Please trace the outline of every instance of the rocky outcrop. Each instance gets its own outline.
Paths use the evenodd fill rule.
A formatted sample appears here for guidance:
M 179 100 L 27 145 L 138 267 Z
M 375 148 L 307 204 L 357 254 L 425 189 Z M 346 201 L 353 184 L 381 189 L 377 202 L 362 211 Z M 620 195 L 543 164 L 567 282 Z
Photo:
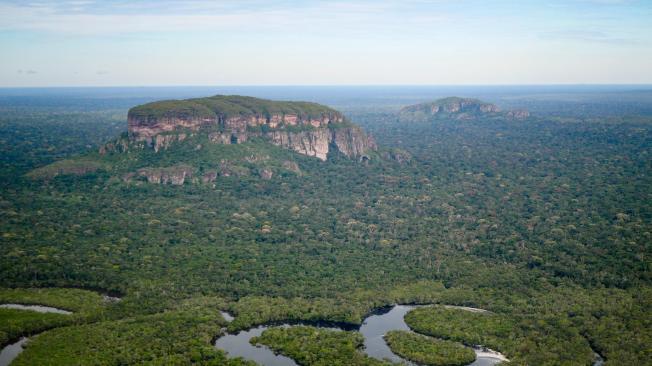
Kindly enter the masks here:
M 477 99 L 453 97 L 449 97 L 426 103 L 422 103 L 405 107 L 399 112 L 399 119 L 403 121 L 418 121 L 438 119 L 463 120 L 469 120 L 483 118 L 525 119 L 529 117 L 529 113 L 524 110 L 519 110 L 503 112 L 494 104 L 483 102 Z
M 368 159 L 368 152 L 377 149 L 377 146 L 373 138 L 364 134 L 360 128 L 339 128 L 333 130 L 333 141 L 338 150 L 346 156 L 352 158 Z
M 264 169 L 260 169 L 260 170 L 258 173 L 261 178 L 265 180 L 270 180 L 273 176 L 273 172 L 272 170 L 267 168 L 262 168 Z
M 202 182 L 205 183 L 210 183 L 215 182 L 216 178 L 217 180 L 218 175 L 217 171 L 213 170 L 212 170 L 205 172 L 202 177 Z
M 186 181 L 186 179 L 192 178 L 194 169 L 188 166 L 181 165 L 162 168 L 145 168 L 138 170 L 137 175 L 146 178 L 148 183 L 160 184 L 183 185 Z
M 278 146 L 290 149 L 304 155 L 316 157 L 322 160 L 326 160 L 329 150 L 329 145 L 332 140 L 332 132 L 327 129 L 316 129 L 318 130 L 313 130 L 297 132 L 281 131 L 273 131 L 268 133 L 267 136 L 272 143 Z
M 171 132 L 180 129 L 198 130 L 201 126 L 215 124 L 215 118 L 189 118 L 184 116 L 174 117 L 168 117 L 166 116 L 157 118 L 149 116 L 145 117 L 130 114 L 128 116 L 128 132 L 134 137 L 140 140 L 151 138 L 166 132 Z
M 279 128 L 287 126 L 310 126 L 318 128 L 327 126 L 332 123 L 341 123 L 345 120 L 340 113 L 325 113 L 317 117 L 306 117 L 296 114 L 272 114 L 267 116 L 259 115 L 226 117 L 214 116 L 198 118 L 188 118 L 184 116 L 174 117 L 165 117 L 157 118 L 150 116 L 141 116 L 130 112 L 128 116 L 128 129 L 130 134 L 134 137 L 141 140 L 159 135 L 164 133 L 182 129 L 197 131 L 204 127 L 218 126 L 232 132 L 246 132 L 248 127 L 253 127 L 266 126 L 270 128 Z
M 184 133 L 179 133 L 181 134 L 159 135 L 151 138 L 151 142 L 156 153 L 157 152 L 162 149 L 167 149 L 173 142 L 178 141 L 182 141 L 186 139 L 187 135 Z
M 391 160 L 395 161 L 401 165 L 409 163 L 412 159 L 412 155 L 408 152 L 401 149 L 395 148 L 383 152 L 381 156 L 387 160 Z
M 109 153 L 122 153 L 130 150 L 144 148 L 150 148 L 157 152 L 167 149 L 176 142 L 184 141 L 189 136 L 185 133 L 181 133 L 177 134 L 164 134 L 153 136 L 147 136 L 145 137 L 141 136 L 137 138 L 129 137 L 121 137 L 115 140 L 100 146 L 99 153 L 102 155 Z
M 208 137 L 211 142 L 219 144 L 231 144 L 232 142 L 233 135 L 230 133 L 214 132 L 209 134 Z
M 128 138 L 123 136 L 113 141 L 107 143 L 99 147 L 99 155 L 103 155 L 107 153 L 118 152 L 125 152 L 129 150 L 130 143 Z
M 368 158 L 368 153 L 377 148 L 374 139 L 362 132 L 359 128 L 349 127 L 350 128 L 326 129 L 318 129 L 300 132 L 274 131 L 264 134 L 273 144 L 290 149 L 304 155 L 316 157 L 322 160 L 326 160 L 333 146 L 348 158 Z
M 282 163 L 282 167 L 287 170 L 297 174 L 301 174 L 302 172 L 299 166 L 296 162 L 290 161 L 285 161 Z
M 301 154 L 326 160 L 333 147 L 349 158 L 368 158 L 369 152 L 376 149 L 376 143 L 358 127 L 348 122 L 340 112 L 319 104 L 303 102 L 280 102 L 241 96 L 215 96 L 208 98 L 155 102 L 132 108 L 128 115 L 128 136 L 107 144 L 100 148 L 100 153 L 123 152 L 135 147 L 142 148 L 151 148 L 158 152 L 197 133 L 206 131 L 210 142 L 218 144 L 237 144 L 246 142 L 253 137 L 262 137 L 274 144 L 297 152 Z
M 529 111 L 522 109 L 518 109 L 520 110 L 511 110 L 506 112 L 506 116 L 511 119 L 522 120 L 524 120 L 530 117 L 530 115 Z

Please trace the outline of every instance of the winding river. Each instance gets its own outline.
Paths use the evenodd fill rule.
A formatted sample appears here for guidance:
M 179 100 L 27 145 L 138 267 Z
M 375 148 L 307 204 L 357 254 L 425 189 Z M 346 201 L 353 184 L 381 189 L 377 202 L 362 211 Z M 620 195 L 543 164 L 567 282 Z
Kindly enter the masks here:
M 405 314 L 411 310 L 421 306 L 418 305 L 396 305 L 382 312 L 377 312 L 365 318 L 358 330 L 364 337 L 364 352 L 369 356 L 381 360 L 385 359 L 397 363 L 401 363 L 414 366 L 415 364 L 404 359 L 393 353 L 387 345 L 383 337 L 390 330 L 410 330 L 404 320 Z M 293 359 L 275 353 L 265 346 L 255 346 L 249 343 L 251 338 L 262 334 L 269 326 L 262 325 L 257 327 L 242 331 L 236 334 L 227 334 L 217 339 L 215 343 L 216 347 L 225 351 L 232 357 L 240 357 L 254 361 L 263 366 L 297 366 Z M 507 360 L 503 355 L 492 350 L 476 348 L 476 360 L 468 366 L 489 366 Z M 485 312 L 485 310 L 472 308 L 454 307 L 469 311 Z M 345 330 L 341 328 L 323 327 L 328 329 Z M 315 323 L 302 323 L 306 325 L 315 326 Z M 282 324 L 287 328 L 291 324 Z M 302 325 L 300 322 L 292 325 Z
M 215 347 L 224 350 L 232 357 L 241 357 L 264 366 L 297 366 L 296 362 L 290 358 L 279 354 L 278 355 L 265 346 L 255 346 L 250 343 L 250 339 L 256 336 L 260 336 L 265 330 L 275 326 L 289 327 L 295 325 L 301 325 L 316 326 L 324 329 L 337 330 L 357 330 L 364 336 L 364 352 L 371 357 L 412 366 L 417 365 L 394 354 L 387 345 L 383 337 L 390 330 L 410 330 L 404 320 L 405 314 L 413 309 L 427 305 L 397 305 L 374 313 L 367 317 L 359 328 L 353 326 L 346 329 L 330 326 L 325 326 L 309 322 L 277 325 L 269 326 L 263 325 L 233 334 L 227 334 L 215 340 Z M 468 366 L 490 366 L 507 360 L 504 355 L 492 350 L 478 347 L 474 349 L 477 359 Z M 23 351 L 23 345 L 30 339 L 23 337 L 14 343 L 4 347 L 0 353 L 0 366 L 7 366 Z M 73 314 L 69 311 L 41 305 L 0 304 L 0 308 L 6 308 L 63 314 Z M 482 309 L 446 305 L 446 307 L 455 308 L 475 312 L 488 312 Z M 230 321 L 234 319 L 232 315 L 222 311 L 221 313 L 225 320 Z M 596 353 L 597 360 L 593 366 L 600 366 L 605 361 Z M 110 301 L 119 301 L 119 298 L 111 298 Z
M 18 355 L 23 349 L 23 345 L 28 341 L 28 337 L 21 337 L 18 341 L 4 347 L 0 353 L 0 366 L 8 366 Z M 39 305 L 8 304 L 0 304 L 0 308 L 16 309 L 21 310 L 34 311 L 42 313 L 53 313 L 69 315 L 73 313 L 72 312 L 65 310 L 47 306 Z
M 21 337 L 19 340 L 4 347 L 0 352 L 0 366 L 8 366 L 23 350 L 24 344 L 29 341 L 29 337 Z M 73 312 L 53 307 L 41 305 L 29 305 L 9 303 L 7 304 L 0 304 L 0 308 L 23 310 L 32 311 L 43 313 L 54 313 L 58 314 L 71 315 Z M 120 301 L 121 298 L 105 294 L 101 294 L 105 303 L 112 303 Z

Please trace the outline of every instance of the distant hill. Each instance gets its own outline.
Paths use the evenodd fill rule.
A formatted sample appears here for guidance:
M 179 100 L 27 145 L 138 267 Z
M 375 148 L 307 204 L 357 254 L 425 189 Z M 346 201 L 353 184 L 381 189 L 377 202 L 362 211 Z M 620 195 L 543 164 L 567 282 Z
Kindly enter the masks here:
M 441 119 L 458 120 L 469 120 L 481 118 L 501 118 L 522 120 L 529 118 L 529 112 L 525 110 L 521 110 L 501 111 L 496 105 L 471 98 L 447 97 L 436 101 L 412 105 L 402 108 L 398 117 L 403 121 L 417 121 Z

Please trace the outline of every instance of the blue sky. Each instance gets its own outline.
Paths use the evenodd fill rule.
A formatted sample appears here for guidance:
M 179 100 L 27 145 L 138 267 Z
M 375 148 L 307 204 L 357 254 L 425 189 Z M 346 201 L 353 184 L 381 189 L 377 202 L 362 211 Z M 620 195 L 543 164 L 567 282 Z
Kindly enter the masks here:
M 503 84 L 652 83 L 652 0 L 481 1 L 463 0 L 291 1 L 230 0 L 220 1 L 194 0 L 183 1 L 121 0 L 114 1 L 70 0 L 52 1 L 0 0 L 0 86 L 107 86 L 154 85 L 377 85 L 400 84 L 444 85 L 461 84 Z

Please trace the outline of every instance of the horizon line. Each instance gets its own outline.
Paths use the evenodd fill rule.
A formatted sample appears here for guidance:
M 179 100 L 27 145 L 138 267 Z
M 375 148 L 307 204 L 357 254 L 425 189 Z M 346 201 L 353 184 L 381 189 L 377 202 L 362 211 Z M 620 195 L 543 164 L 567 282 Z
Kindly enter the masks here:
M 534 83 L 512 84 L 226 84 L 222 85 L 218 84 L 178 84 L 132 85 L 65 85 L 43 86 L 0 86 L 0 89 L 63 89 L 86 88 L 190 88 L 199 88 L 218 87 L 222 88 L 235 87 L 306 87 L 556 87 L 588 86 L 601 87 L 599 86 L 641 87 L 652 87 L 652 82 L 648 83 Z

